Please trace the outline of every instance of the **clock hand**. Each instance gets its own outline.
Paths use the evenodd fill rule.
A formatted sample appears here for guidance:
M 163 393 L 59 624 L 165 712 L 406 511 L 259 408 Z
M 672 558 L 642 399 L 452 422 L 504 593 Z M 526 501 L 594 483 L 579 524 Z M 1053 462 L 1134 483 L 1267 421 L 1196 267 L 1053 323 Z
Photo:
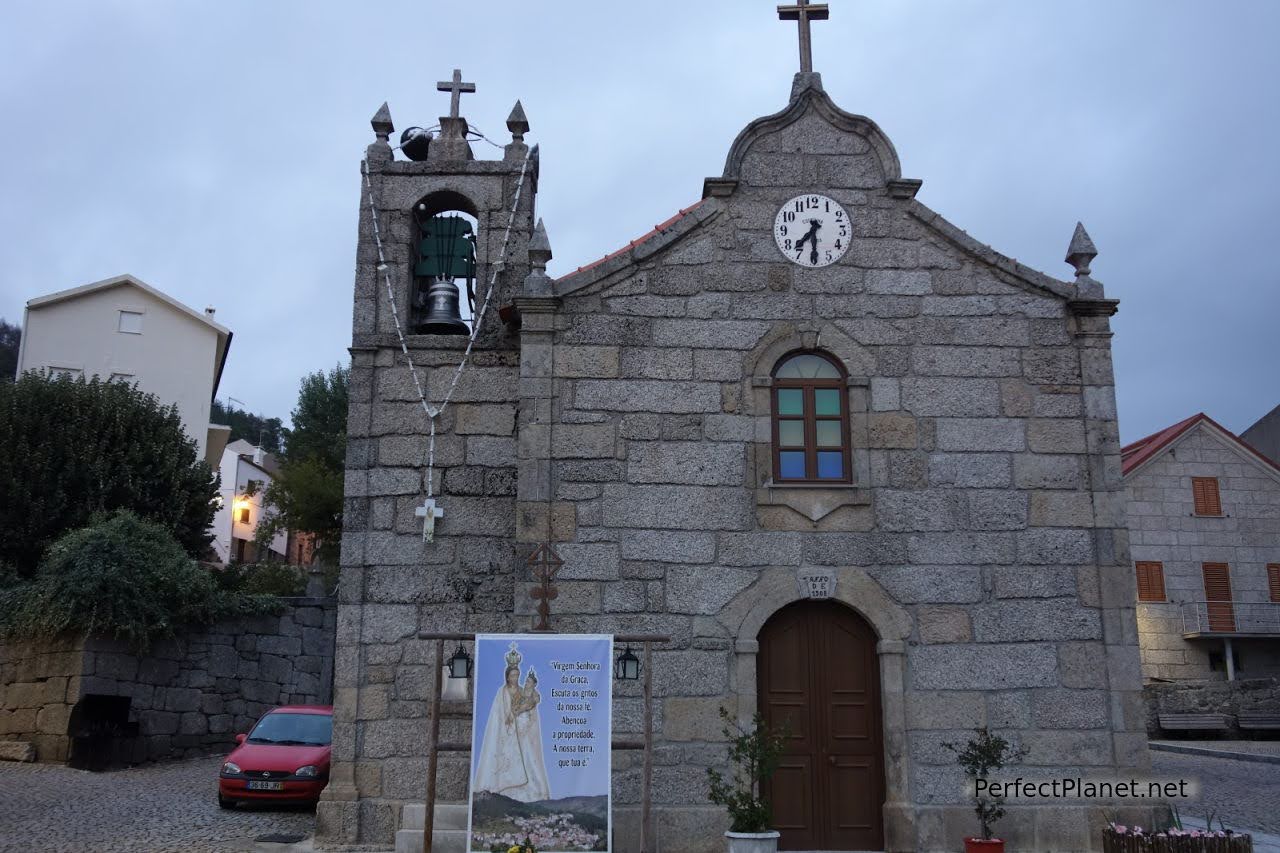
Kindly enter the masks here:
M 816 219 L 811 221 L 812 226 L 809 233 L 812 238 L 810 241 L 811 252 L 810 254 L 811 264 L 816 265 L 818 261 L 817 233 L 821 226 L 821 221 Z
M 796 242 L 795 249 L 801 249 L 806 241 L 812 241 L 816 251 L 816 233 L 820 225 L 820 220 L 810 220 L 810 230 Z

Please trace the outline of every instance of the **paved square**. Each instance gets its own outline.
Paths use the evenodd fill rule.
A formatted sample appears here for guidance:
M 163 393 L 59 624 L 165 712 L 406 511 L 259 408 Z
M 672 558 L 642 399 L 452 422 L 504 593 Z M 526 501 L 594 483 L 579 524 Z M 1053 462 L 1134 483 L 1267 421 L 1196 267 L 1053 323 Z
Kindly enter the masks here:
M 309 837 L 314 829 L 314 809 L 296 806 L 256 807 L 221 810 L 216 801 L 216 775 L 222 756 L 148 766 L 110 773 L 92 773 L 55 765 L 0 763 L 0 851 L 18 853 L 92 850 L 200 853 L 251 849 L 257 836 L 280 833 Z

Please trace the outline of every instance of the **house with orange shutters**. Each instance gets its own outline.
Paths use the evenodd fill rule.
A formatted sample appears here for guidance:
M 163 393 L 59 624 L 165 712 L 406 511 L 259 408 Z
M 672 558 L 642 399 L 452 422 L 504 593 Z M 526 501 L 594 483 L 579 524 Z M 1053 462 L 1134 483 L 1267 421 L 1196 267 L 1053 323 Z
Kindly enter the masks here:
M 1203 413 L 1198 414 L 1122 448 L 1122 467 L 1126 489 L 1131 551 L 1136 575 L 1138 632 L 1143 675 L 1148 680 L 1227 680 L 1280 676 L 1280 464 Z

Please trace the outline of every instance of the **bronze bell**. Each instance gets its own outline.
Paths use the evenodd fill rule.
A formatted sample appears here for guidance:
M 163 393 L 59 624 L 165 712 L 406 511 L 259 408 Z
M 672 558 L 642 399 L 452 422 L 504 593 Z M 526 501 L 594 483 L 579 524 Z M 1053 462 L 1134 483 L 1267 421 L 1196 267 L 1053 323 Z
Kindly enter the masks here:
M 460 317 L 460 294 L 458 286 L 451 279 L 444 277 L 437 277 L 430 284 L 427 291 L 427 308 L 425 316 L 419 327 L 419 332 L 423 334 L 458 335 L 470 335 L 471 329 Z

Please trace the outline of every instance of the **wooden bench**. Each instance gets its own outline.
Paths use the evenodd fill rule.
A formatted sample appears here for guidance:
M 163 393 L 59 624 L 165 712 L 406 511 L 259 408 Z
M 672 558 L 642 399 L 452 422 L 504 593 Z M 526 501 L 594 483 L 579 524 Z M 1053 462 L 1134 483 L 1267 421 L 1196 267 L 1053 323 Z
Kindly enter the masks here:
M 1247 711 L 1237 713 L 1237 720 L 1239 728 L 1253 730 L 1280 730 L 1280 712 L 1269 712 Z
M 1169 731 L 1230 731 L 1230 716 L 1223 714 L 1205 713 L 1201 714 L 1185 713 L 1168 714 L 1162 713 L 1158 715 L 1160 728 Z

